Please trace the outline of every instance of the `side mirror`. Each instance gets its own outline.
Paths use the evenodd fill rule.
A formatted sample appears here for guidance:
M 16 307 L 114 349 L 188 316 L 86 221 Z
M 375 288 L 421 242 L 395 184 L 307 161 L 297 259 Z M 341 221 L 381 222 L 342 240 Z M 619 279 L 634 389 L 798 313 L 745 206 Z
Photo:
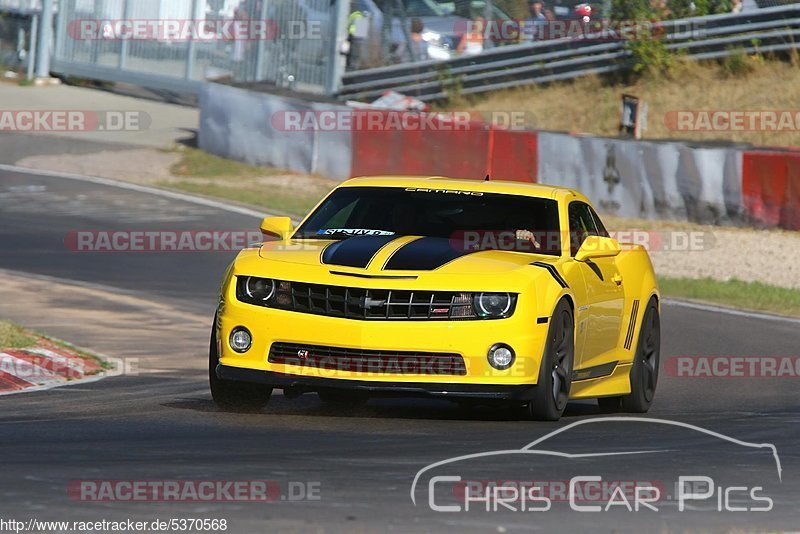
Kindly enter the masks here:
M 277 237 L 281 240 L 287 239 L 293 231 L 293 226 L 290 217 L 267 217 L 262 220 L 260 227 L 262 234 L 269 235 Z
M 575 257 L 576 261 L 584 262 L 596 258 L 615 257 L 620 253 L 621 249 L 617 240 L 612 238 L 599 236 L 587 236 L 578 251 Z

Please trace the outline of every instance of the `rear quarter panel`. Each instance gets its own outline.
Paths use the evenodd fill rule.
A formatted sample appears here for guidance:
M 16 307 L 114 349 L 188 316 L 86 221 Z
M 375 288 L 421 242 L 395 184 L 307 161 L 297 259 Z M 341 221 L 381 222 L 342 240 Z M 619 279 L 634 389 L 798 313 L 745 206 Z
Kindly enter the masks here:
M 619 361 L 633 361 L 639 329 L 645 309 L 651 298 L 655 298 L 660 311 L 660 295 L 654 270 L 648 253 L 643 246 L 624 243 L 621 244 L 622 250 L 617 258 L 617 265 L 623 279 L 624 297 L 624 308 L 619 341 L 620 353 L 624 357 Z M 630 349 L 625 349 L 625 343 L 629 336 L 629 328 L 634 308 L 636 308 L 636 314 L 631 334 Z M 635 301 L 638 301 L 638 306 L 634 306 Z

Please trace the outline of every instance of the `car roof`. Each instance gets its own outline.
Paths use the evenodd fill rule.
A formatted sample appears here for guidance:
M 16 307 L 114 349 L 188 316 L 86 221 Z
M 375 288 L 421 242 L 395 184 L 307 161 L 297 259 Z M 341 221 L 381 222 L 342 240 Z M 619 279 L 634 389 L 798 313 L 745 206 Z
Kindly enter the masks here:
M 542 198 L 563 199 L 567 197 L 586 200 L 584 196 L 572 189 L 564 187 L 513 181 L 491 180 L 487 181 L 481 180 L 459 179 L 437 176 L 373 176 L 353 178 L 344 182 L 339 187 L 407 187 L 435 189 L 457 190 L 517 195 Z

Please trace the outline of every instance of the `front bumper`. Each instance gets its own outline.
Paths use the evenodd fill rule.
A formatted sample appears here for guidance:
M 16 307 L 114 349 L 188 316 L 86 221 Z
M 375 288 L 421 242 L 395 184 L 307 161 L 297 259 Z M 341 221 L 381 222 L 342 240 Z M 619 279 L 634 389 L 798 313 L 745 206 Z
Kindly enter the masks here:
M 313 392 L 321 389 L 365 392 L 373 396 L 390 396 L 430 397 L 448 399 L 514 400 L 527 401 L 532 399 L 536 386 L 528 385 L 515 385 L 432 383 L 394 382 L 380 382 L 356 380 L 341 380 L 329 378 L 289 375 L 273 372 L 218 365 L 216 371 L 217 375 L 220 379 L 244 382 L 257 383 L 277 389 L 289 390 L 298 393 Z
M 497 386 L 528 386 L 536 384 L 549 325 L 538 320 L 534 297 L 526 291 L 519 291 L 515 313 L 510 318 L 489 320 L 357 320 L 262 307 L 241 302 L 236 299 L 234 278 L 230 278 L 223 289 L 223 302 L 218 311 L 217 335 L 220 363 L 223 367 L 249 370 L 299 378 L 365 382 L 383 388 L 407 387 L 420 389 L 417 385 L 434 385 L 433 390 L 471 384 Z M 466 374 L 443 374 L 406 372 L 362 372 L 338 369 L 334 371 L 307 366 L 268 361 L 272 343 L 280 343 L 372 351 L 458 354 L 463 360 Z M 513 348 L 517 358 L 509 369 L 497 370 L 490 365 L 487 356 L 489 349 L 500 342 Z M 237 353 L 229 345 L 230 332 L 237 327 L 245 327 L 252 333 L 252 346 L 244 353 Z

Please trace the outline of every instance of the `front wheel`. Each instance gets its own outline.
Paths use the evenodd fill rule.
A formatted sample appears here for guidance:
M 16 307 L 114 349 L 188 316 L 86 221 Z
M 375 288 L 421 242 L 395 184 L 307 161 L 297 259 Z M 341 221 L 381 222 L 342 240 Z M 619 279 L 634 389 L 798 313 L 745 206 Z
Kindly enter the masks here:
M 565 410 L 569 397 L 570 392 L 574 355 L 574 322 L 571 309 L 566 300 L 562 300 L 555 309 L 551 320 L 547 340 L 540 368 L 538 382 L 533 400 L 528 404 L 529 415 L 536 420 L 555 421 L 559 419 Z
M 216 317 L 212 329 L 209 351 L 209 383 L 213 400 L 219 407 L 225 410 L 241 412 L 253 412 L 262 409 L 268 402 L 272 393 L 272 388 L 257 384 L 225 380 L 219 378 L 216 373 L 216 368 L 219 362 L 219 358 L 216 331 Z

